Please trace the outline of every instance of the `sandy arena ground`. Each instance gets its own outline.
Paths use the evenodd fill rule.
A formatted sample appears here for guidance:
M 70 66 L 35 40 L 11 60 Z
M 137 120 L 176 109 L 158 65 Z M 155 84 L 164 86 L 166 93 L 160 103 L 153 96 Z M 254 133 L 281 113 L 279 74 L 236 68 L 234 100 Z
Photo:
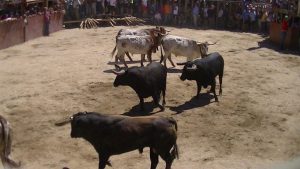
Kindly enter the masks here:
M 223 80 L 223 95 L 219 97 L 220 103 L 214 102 L 213 96 L 206 93 L 207 89 L 202 90 L 203 94 L 200 99 L 194 99 L 196 88 L 195 82 L 179 81 L 180 66 L 169 70 L 167 84 L 167 107 L 165 112 L 155 113 L 160 110 L 152 107 L 152 99 L 146 99 L 147 112 L 151 114 L 174 117 L 178 122 L 179 128 L 178 143 L 180 150 L 180 158 L 173 163 L 173 169 L 245 169 L 264 168 L 300 156 L 300 89 L 300 56 L 279 53 L 271 49 L 258 46 L 258 42 L 265 41 L 262 37 L 256 34 L 209 30 L 198 30 L 168 27 L 172 34 L 183 36 L 197 40 L 213 42 L 218 40 L 217 44 L 209 48 L 210 52 L 217 51 L 223 55 L 225 62 L 225 74 Z M 0 114 L 7 118 L 14 131 L 12 158 L 22 161 L 23 169 L 59 169 L 66 167 L 73 169 L 96 169 L 98 164 L 97 152 L 83 139 L 70 139 L 70 125 L 59 127 L 53 126 L 56 121 L 79 111 L 94 111 L 109 114 L 124 114 L 138 115 L 138 98 L 132 89 L 128 87 L 122 87 L 114 88 L 112 84 L 116 76 L 109 71 L 114 68 L 110 55 L 115 43 L 115 36 L 118 30 L 125 27 L 106 28 L 83 30 L 76 29 L 64 30 L 53 34 L 49 37 L 43 37 L 0 51 Z M 149 151 L 147 147 L 142 155 L 135 151 L 110 158 L 114 169 L 150 169 Z M 183 57 L 172 57 L 175 62 L 185 61 Z M 164 162 L 160 160 L 159 169 L 165 168 Z M 158 60 L 159 56 L 157 52 L 152 58 Z M 141 57 L 134 55 L 134 60 L 139 61 Z M 140 65 L 136 62 L 129 65 Z

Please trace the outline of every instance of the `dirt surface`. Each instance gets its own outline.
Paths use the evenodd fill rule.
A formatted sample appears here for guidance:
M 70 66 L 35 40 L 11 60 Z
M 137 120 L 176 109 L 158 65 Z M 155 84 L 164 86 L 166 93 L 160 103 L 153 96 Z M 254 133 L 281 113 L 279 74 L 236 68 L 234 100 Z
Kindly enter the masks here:
M 174 161 L 173 169 L 245 169 L 262 168 L 295 158 L 300 155 L 300 104 L 300 56 L 280 53 L 271 49 L 259 46 L 257 42 L 264 42 L 264 38 L 255 34 L 208 30 L 181 29 L 169 27 L 171 34 L 187 37 L 200 41 L 219 42 L 215 45 L 209 47 L 209 52 L 217 51 L 223 55 L 225 62 L 225 74 L 223 80 L 223 95 L 219 97 L 219 103 L 214 102 L 213 96 L 205 92 L 209 89 L 202 89 L 200 99 L 193 98 L 196 92 L 196 83 L 187 81 L 182 82 L 179 78 L 181 66 L 169 70 L 167 84 L 166 108 L 165 112 L 158 112 L 159 108 L 153 108 L 152 99 L 146 99 L 146 114 L 151 114 L 174 117 L 179 123 L 178 145 L 180 150 L 180 159 Z M 98 164 L 98 157 L 91 145 L 82 139 L 70 139 L 70 125 L 59 127 L 53 126 L 56 121 L 79 111 L 94 111 L 106 114 L 113 114 L 146 115 L 138 111 L 138 97 L 131 88 L 127 87 L 114 88 L 112 84 L 116 76 L 109 71 L 114 68 L 110 55 L 115 43 L 115 36 L 118 30 L 126 27 L 116 27 L 85 30 L 74 29 L 61 31 L 53 34 L 49 37 L 43 37 L 0 51 L 0 114 L 7 118 L 14 131 L 12 158 L 22 161 L 23 169 L 59 169 L 66 167 L 73 169 L 96 169 Z M 148 147 L 141 156 L 137 151 L 111 157 L 113 169 L 150 169 L 149 151 Z M 173 56 L 174 62 L 182 62 L 186 58 Z M 159 169 L 165 168 L 164 162 L 160 160 Z M 139 62 L 140 56 L 134 55 L 133 59 Z M 158 60 L 160 54 L 156 53 L 153 58 Z M 136 62 L 130 66 L 140 64 Z

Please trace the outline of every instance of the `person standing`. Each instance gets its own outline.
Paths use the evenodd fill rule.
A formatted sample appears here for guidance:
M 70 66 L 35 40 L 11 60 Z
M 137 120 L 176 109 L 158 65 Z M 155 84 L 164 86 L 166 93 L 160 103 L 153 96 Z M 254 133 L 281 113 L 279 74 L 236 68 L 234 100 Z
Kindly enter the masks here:
M 288 30 L 288 16 L 286 15 L 282 21 L 281 26 L 280 42 L 280 49 L 283 50 L 285 49 L 285 44 L 284 46 Z
M 47 7 L 45 7 L 44 10 L 44 36 L 49 36 L 50 30 L 49 32 L 50 20 L 50 13 Z
M 199 7 L 198 3 L 199 2 L 195 3 L 193 9 L 192 10 L 193 22 L 193 26 L 196 27 L 198 26 L 198 22 L 199 12 Z
M 218 29 L 222 29 L 224 28 L 223 24 L 224 26 L 223 22 L 224 23 L 223 17 L 224 11 L 223 12 L 223 7 L 220 7 L 219 12 L 218 10 L 217 21 L 217 25 Z
M 208 17 L 208 9 L 207 5 L 205 5 L 203 11 L 204 24 L 206 28 L 209 24 Z
M 178 11 L 179 9 L 178 4 L 179 3 L 175 2 L 173 8 L 173 24 L 176 25 L 177 25 L 178 21 Z

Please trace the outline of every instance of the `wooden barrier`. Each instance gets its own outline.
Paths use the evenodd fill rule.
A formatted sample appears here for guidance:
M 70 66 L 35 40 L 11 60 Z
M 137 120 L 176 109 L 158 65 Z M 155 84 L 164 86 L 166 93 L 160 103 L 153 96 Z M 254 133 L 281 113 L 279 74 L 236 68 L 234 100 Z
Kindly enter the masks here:
M 23 18 L 18 19 L 9 21 L 6 21 L 0 22 L 0 49 L 3 49 L 14 45 L 19 44 L 32 39 L 43 36 L 44 23 L 44 19 L 43 15 L 36 15 L 32 16 L 29 16 L 27 19 L 28 24 L 25 25 L 24 22 Z M 49 28 L 50 33 L 52 33 L 60 30 L 64 28 L 62 27 L 63 23 L 63 20 L 64 14 L 61 12 L 55 12 L 51 14 L 51 19 Z
M 24 36 L 24 24 L 22 19 L 17 19 L 19 20 L 14 20 L 2 22 L 0 24 L 0 49 L 3 49 L 13 45 L 19 44 L 24 42 L 25 37 Z
M 299 28 L 289 28 L 287 34 L 285 41 L 285 46 L 288 48 L 293 49 L 297 49 L 299 46 L 300 30 Z M 280 45 L 280 38 L 281 28 L 281 24 L 274 22 L 272 24 L 271 22 L 270 33 L 270 37 L 271 41 L 278 45 Z

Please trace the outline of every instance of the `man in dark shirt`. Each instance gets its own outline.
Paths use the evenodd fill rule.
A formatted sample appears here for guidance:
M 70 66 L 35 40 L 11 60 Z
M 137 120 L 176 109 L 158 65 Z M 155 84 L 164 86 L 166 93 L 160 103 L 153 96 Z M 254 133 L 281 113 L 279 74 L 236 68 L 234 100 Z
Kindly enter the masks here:
M 49 32 L 50 18 L 50 12 L 46 6 L 44 9 L 44 36 L 49 36 Z

